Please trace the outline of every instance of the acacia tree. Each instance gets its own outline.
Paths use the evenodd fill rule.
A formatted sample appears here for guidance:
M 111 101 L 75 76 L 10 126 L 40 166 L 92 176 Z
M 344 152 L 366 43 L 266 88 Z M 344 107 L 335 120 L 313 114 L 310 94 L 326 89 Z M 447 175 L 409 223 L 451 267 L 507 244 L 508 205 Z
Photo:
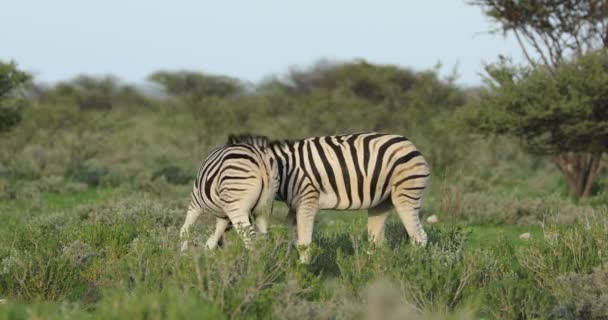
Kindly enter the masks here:
M 158 71 L 148 76 L 148 80 L 161 87 L 166 94 L 175 98 L 188 108 L 193 117 L 197 120 L 198 124 L 194 131 L 198 136 L 198 140 L 206 146 L 210 146 L 218 139 L 218 135 L 224 136 L 225 125 L 231 123 L 228 119 L 232 119 L 249 116 L 250 112 L 239 112 L 235 109 L 240 105 L 236 103 L 232 104 L 224 102 L 225 99 L 240 99 L 246 92 L 246 85 L 238 79 L 225 76 L 208 74 L 200 72 L 182 71 Z M 197 149 L 194 153 L 199 156 L 201 150 Z M 238 121 L 242 123 L 246 121 Z
M 600 170 L 602 156 L 608 149 L 607 121 L 608 101 L 608 0 L 473 0 L 471 4 L 481 7 L 483 11 L 498 27 L 495 31 L 514 35 L 529 65 L 525 67 L 515 67 L 506 59 L 486 67 L 488 87 L 482 90 L 476 110 L 468 123 L 483 131 L 501 134 L 508 134 L 521 138 L 527 147 L 533 151 L 549 155 L 566 178 L 570 188 L 571 195 L 577 198 L 590 195 L 593 183 Z
M 14 95 L 14 91 L 23 84 L 28 81 L 29 77 L 27 74 L 17 69 L 16 65 L 13 63 L 4 63 L 0 61 L 0 133 L 7 131 L 18 123 L 21 119 L 21 112 L 18 104 L 19 102 Z

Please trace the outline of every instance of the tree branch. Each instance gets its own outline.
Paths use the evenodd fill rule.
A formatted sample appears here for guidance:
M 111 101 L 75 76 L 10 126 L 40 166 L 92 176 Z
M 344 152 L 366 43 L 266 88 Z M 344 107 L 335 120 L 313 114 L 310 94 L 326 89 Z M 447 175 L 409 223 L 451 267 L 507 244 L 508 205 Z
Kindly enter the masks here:
M 536 62 L 532 59 L 527 50 L 524 43 L 523 43 L 521 38 L 519 34 L 515 28 L 513 31 L 520 47 L 529 63 L 534 67 L 536 67 Z

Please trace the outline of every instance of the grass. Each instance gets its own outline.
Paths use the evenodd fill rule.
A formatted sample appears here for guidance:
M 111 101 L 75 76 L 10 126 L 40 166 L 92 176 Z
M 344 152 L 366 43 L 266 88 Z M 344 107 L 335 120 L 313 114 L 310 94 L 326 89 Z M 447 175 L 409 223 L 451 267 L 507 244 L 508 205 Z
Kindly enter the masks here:
M 519 238 L 524 233 L 530 233 L 531 238 L 542 238 L 543 232 L 540 226 L 532 225 L 519 226 L 507 225 L 475 225 L 466 228 L 470 231 L 467 241 L 467 245 L 469 249 L 482 248 L 489 248 L 505 244 L 505 240 L 511 246 L 525 246 L 530 243 Z
M 40 202 L 35 204 L 20 200 L 4 201 L 0 206 L 10 221 L 0 228 L 0 296 L 9 302 L 0 305 L 0 318 L 15 319 L 46 318 L 100 319 L 122 317 L 153 319 L 203 318 L 290 319 L 312 318 L 329 319 L 367 318 L 369 312 L 384 312 L 383 317 L 429 319 L 460 318 L 490 318 L 511 319 L 548 318 L 580 313 L 575 297 L 587 304 L 591 295 L 570 293 L 556 279 L 561 275 L 573 274 L 590 277 L 607 263 L 608 223 L 600 215 L 594 224 L 554 225 L 485 225 L 442 221 L 434 225 L 425 224 L 431 243 L 425 250 L 411 246 L 397 216 L 392 214 L 387 223 L 387 247 L 372 250 L 366 238 L 365 211 L 346 212 L 322 211 L 315 227 L 314 247 L 315 259 L 310 266 L 299 265 L 288 229 L 283 223 L 287 207 L 277 202 L 270 235 L 249 251 L 245 250 L 234 232 L 229 233 L 226 247 L 212 253 L 195 249 L 187 255 L 178 254 L 178 230 L 183 221 L 188 192 L 185 187 L 170 187 L 161 194 L 121 189 L 91 189 L 81 192 L 60 194 L 42 193 Z M 211 219 L 205 218 L 195 228 L 196 242 L 203 244 L 212 227 Z M 529 242 L 518 238 L 523 232 L 532 233 Z M 591 281 L 582 291 L 596 292 Z
M 77 205 L 95 202 L 100 202 L 108 199 L 111 195 L 113 190 L 108 188 L 104 189 L 100 188 L 92 188 L 81 192 L 66 194 L 60 194 L 48 192 L 42 193 L 42 198 L 48 208 L 52 210 L 59 210 L 72 208 Z

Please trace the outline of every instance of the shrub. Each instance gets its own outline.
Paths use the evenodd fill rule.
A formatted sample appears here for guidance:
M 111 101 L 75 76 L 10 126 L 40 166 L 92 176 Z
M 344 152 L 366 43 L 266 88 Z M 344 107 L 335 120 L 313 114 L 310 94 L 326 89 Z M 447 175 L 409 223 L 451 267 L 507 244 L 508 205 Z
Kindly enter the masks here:
M 564 291 L 564 299 L 570 303 L 563 304 L 555 310 L 561 314 L 558 315 L 565 318 L 582 319 L 608 319 L 608 268 L 605 266 L 595 268 L 590 274 L 580 273 L 570 273 L 561 276 L 557 279 Z
M 103 179 L 108 173 L 109 170 L 105 168 L 89 167 L 83 166 L 79 166 L 67 172 L 67 175 L 76 181 L 81 182 L 93 187 L 99 186 Z
M 172 184 L 185 184 L 192 183 L 195 177 L 195 175 L 192 170 L 185 169 L 174 165 L 168 165 L 160 168 L 155 171 L 152 175 L 152 180 L 162 176 L 166 179 L 166 181 Z

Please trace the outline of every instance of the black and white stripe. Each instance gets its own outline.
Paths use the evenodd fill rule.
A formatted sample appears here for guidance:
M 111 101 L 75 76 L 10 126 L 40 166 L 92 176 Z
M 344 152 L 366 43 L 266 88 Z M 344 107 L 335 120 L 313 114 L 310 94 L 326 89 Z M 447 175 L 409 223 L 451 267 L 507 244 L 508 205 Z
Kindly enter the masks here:
M 415 242 L 425 245 L 428 240 L 419 220 L 419 209 L 430 172 L 428 164 L 413 144 L 405 137 L 398 135 L 371 132 L 319 137 L 291 141 L 273 141 L 268 146 L 270 153 L 277 165 L 280 181 L 277 198 L 286 202 L 290 209 L 290 216 L 293 221 L 297 220 L 297 231 L 298 245 L 307 246 L 311 240 L 314 217 L 319 209 L 369 209 L 368 222 L 368 229 L 370 236 L 377 244 L 381 244 L 384 238 L 384 224 L 389 210 L 395 208 L 403 222 L 408 233 Z M 257 145 L 265 138 L 257 136 L 231 136 L 230 141 Z
M 185 239 L 181 249 L 186 251 L 188 244 L 188 234 L 191 226 L 202 212 L 210 213 L 216 217 L 216 230 L 206 243 L 207 247 L 212 249 L 221 241 L 223 233 L 232 224 L 243 238 L 245 245 L 249 246 L 251 236 L 255 235 L 255 229 L 251 222 L 255 220 L 256 228 L 262 233 L 267 233 L 267 217 L 272 209 L 272 205 L 278 184 L 278 174 L 272 158 L 265 142 L 256 140 L 256 144 L 243 144 L 235 143 L 213 150 L 204 161 L 198 171 L 191 194 L 191 200 L 185 222 L 180 232 L 180 236 Z

